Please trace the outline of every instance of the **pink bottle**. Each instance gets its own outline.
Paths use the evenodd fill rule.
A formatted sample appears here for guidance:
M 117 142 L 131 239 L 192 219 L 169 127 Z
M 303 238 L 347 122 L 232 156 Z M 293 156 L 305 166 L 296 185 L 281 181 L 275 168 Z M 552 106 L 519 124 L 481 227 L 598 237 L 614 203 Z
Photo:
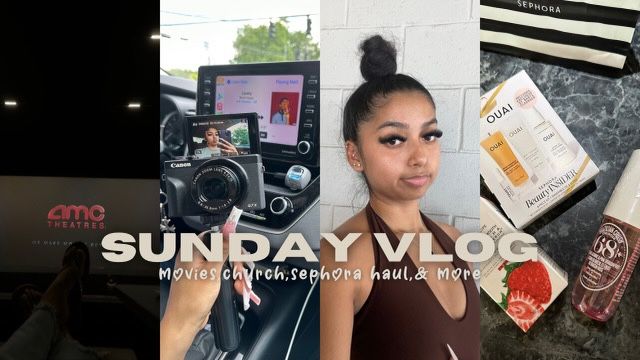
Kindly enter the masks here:
M 604 217 L 592 246 L 589 250 L 573 290 L 572 297 L 572 304 L 579 311 L 593 319 L 600 321 L 607 321 L 615 312 L 623 295 L 640 255 L 640 150 L 635 150 L 632 155 L 604 211 Z

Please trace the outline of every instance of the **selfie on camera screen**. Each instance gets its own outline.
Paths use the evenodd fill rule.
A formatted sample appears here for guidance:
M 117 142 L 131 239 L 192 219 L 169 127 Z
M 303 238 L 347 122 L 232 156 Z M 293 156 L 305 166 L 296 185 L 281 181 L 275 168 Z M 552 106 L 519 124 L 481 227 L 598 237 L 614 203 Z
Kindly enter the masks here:
M 191 122 L 191 145 L 194 150 L 194 154 L 197 159 L 224 156 L 246 155 L 251 153 L 249 137 L 248 118 L 239 117 L 225 120 L 204 120 Z

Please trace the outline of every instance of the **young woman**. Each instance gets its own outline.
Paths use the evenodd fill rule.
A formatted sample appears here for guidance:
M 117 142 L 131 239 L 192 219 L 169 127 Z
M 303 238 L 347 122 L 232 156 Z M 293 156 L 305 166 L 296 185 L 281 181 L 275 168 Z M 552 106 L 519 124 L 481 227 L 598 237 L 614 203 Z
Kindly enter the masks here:
M 209 127 L 204 134 L 207 146 L 203 148 L 195 150 L 195 155 L 199 158 L 206 158 L 224 155 L 228 156 L 231 155 L 238 155 L 237 148 L 233 144 L 226 140 L 220 137 L 219 130 L 214 127 Z
M 437 269 L 470 268 L 454 253 L 454 241 L 460 234 L 453 226 L 433 222 L 420 212 L 420 200 L 437 177 L 440 164 L 440 145 L 438 140 L 442 134 L 437 125 L 435 104 L 428 90 L 412 77 L 396 73 L 396 52 L 394 46 L 379 36 L 373 36 L 362 43 L 361 73 L 366 81 L 351 95 L 344 108 L 343 129 L 347 159 L 351 168 L 362 175 L 369 191 L 369 205 L 333 231 L 342 240 L 348 233 L 363 233 L 349 248 L 347 263 L 336 262 L 334 247 L 322 240 L 321 261 L 327 271 L 339 268 L 362 271 L 362 279 L 326 280 L 321 283 L 321 358 L 334 360 L 347 359 L 458 359 L 471 360 L 480 358 L 479 297 L 473 280 L 437 280 Z M 390 262 L 371 233 L 386 233 L 394 250 L 404 233 L 432 233 L 433 254 L 453 254 L 454 262 L 420 263 L 417 235 L 400 262 Z M 426 280 L 386 280 L 372 279 L 370 273 L 373 266 L 377 272 L 405 268 L 413 279 L 421 266 L 427 271 Z

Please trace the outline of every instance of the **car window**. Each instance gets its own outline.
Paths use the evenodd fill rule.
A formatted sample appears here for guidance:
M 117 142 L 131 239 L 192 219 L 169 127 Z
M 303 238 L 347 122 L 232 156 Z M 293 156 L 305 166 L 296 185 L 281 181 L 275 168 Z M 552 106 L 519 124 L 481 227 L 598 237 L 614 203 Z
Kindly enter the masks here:
M 267 2 L 256 0 L 225 2 L 211 2 L 188 0 L 161 0 L 160 23 L 161 68 L 170 75 L 196 80 L 198 67 L 202 65 L 212 65 L 288 61 L 318 60 L 320 52 L 319 43 L 319 2 L 310 0 L 284 0 L 276 2 Z

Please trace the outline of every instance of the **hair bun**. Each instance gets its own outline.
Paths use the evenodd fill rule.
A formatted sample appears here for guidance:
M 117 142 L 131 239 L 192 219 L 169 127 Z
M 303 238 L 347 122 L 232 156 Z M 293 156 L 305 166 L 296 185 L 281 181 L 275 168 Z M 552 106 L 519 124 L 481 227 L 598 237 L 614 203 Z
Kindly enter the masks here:
M 361 43 L 360 48 L 363 54 L 360 65 L 360 70 L 362 75 L 367 82 L 377 78 L 395 74 L 397 69 L 397 65 L 396 58 L 397 52 L 393 44 L 383 38 L 379 35 L 374 35 Z

